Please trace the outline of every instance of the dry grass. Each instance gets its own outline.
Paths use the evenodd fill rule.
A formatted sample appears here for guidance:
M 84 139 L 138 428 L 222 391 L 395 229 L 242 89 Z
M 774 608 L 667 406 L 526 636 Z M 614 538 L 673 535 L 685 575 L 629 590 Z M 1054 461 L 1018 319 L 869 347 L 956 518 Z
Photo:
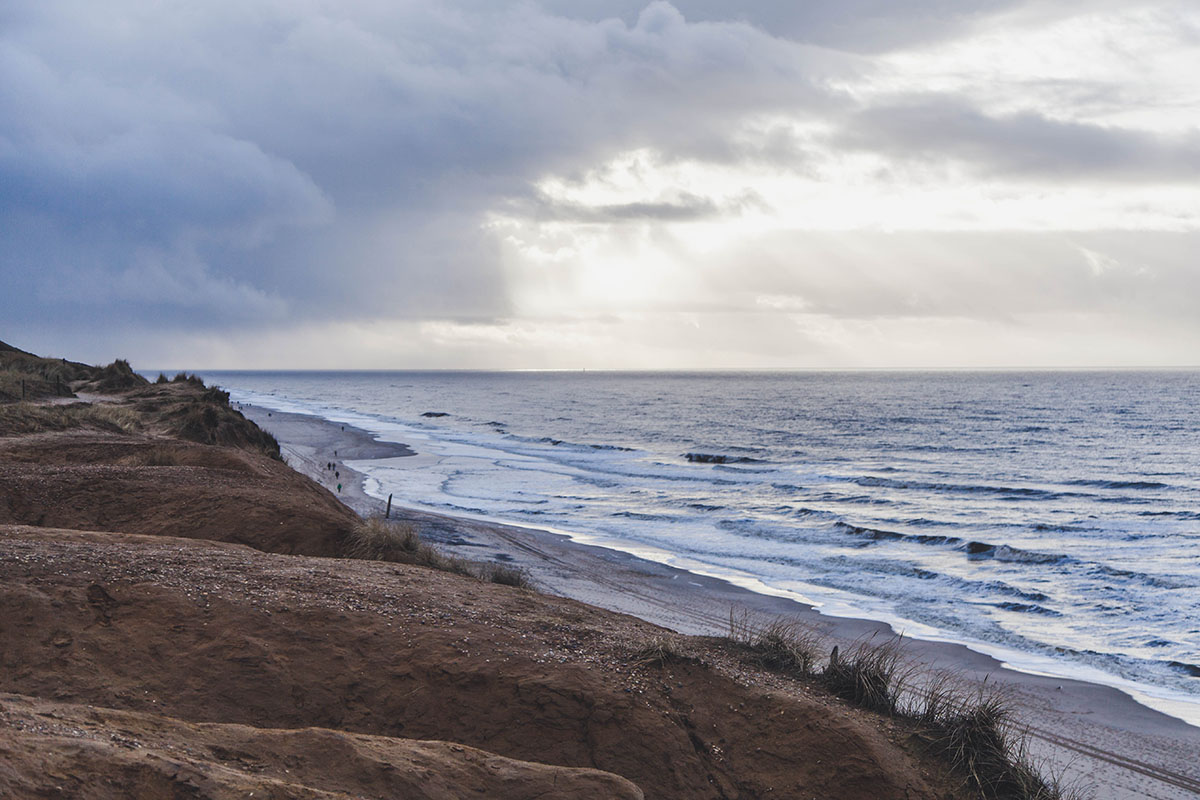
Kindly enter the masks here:
M 478 566 L 478 578 L 493 583 L 525 589 L 534 589 L 534 584 L 527 571 L 521 568 L 502 564 L 490 563 Z
M 483 564 L 445 555 L 421 539 L 415 527 L 411 523 L 391 521 L 376 517 L 364 521 L 353 529 L 343 548 L 343 557 L 412 564 L 475 578 L 479 580 L 524 589 L 534 589 L 535 585 L 526 572 L 519 568 L 493 563 Z
M 960 774 L 968 788 L 992 800 L 1062 800 L 1086 796 L 1081 790 L 1064 787 L 1058 779 L 1043 777 L 1029 755 L 1025 730 L 1016 721 L 1011 703 L 1005 693 L 995 686 L 969 687 L 964 682 L 941 678 L 929 681 L 908 716 L 917 722 L 922 735 L 934 750 L 948 760 L 956 773 Z
M 911 725 L 914 732 L 945 760 L 968 788 L 989 800 L 1083 800 L 1088 795 L 1082 790 L 1064 787 L 1058 779 L 1044 777 L 1029 757 L 1025 732 L 1016 724 L 1012 703 L 994 687 L 972 688 L 941 675 L 921 674 L 917 668 L 904 661 L 900 637 L 878 642 L 867 639 L 852 644 L 844 654 L 835 646 L 823 668 L 816 670 L 817 654 L 828 648 L 815 629 L 781 619 L 755 625 L 744 611 L 740 616 L 731 611 L 729 639 L 761 666 L 800 679 L 811 680 L 851 704 L 892 716 Z
M 412 524 L 391 522 L 378 518 L 373 518 L 364 521 L 353 529 L 343 550 L 345 556 L 351 558 L 386 561 L 418 565 L 467 576 L 475 575 L 466 561 L 445 556 L 423 541 Z
M 799 622 L 778 618 L 759 624 L 751 622 L 746 612 L 737 615 L 731 608 L 729 638 L 753 655 L 755 661 L 761 666 L 796 677 L 805 678 L 811 676 L 822 646 L 822 638 L 816 630 Z
M 652 638 L 634 651 L 633 656 L 633 663 L 642 666 L 652 666 L 659 667 L 674 663 L 695 662 L 695 658 L 684 653 L 677 638 L 669 635 L 661 635 Z
M 137 414 L 125 407 L 108 404 L 90 404 L 78 403 L 48 406 L 29 403 L 0 404 L 0 435 L 14 435 L 66 430 L 76 428 L 91 428 L 114 432 L 131 433 L 139 430 L 141 426 Z
M 899 711 L 902 696 L 913 673 L 913 668 L 902 661 L 901 639 L 895 638 L 877 644 L 868 639 L 855 643 L 846 654 L 841 654 L 835 646 L 828 662 L 820 674 L 821 683 L 834 694 L 860 707 L 891 715 Z

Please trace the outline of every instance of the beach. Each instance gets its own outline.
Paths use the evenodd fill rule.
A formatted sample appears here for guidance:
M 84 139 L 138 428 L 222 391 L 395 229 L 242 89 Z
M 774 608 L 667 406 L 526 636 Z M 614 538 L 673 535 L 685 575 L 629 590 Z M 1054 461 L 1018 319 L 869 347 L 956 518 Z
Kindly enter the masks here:
M 844 648 L 863 638 L 892 636 L 895 632 L 883 622 L 827 616 L 792 599 L 754 592 L 714 578 L 677 569 L 614 550 L 577 543 L 560 534 L 407 508 L 402 497 L 395 497 L 391 517 L 413 523 L 425 538 L 452 552 L 480 560 L 501 562 L 525 569 L 543 591 L 628 614 L 689 635 L 721 635 L 728 632 L 731 611 L 762 619 L 778 617 L 801 620 Z M 1200 750 L 1200 729 L 1141 704 L 1123 692 L 1106 686 L 1009 669 L 996 659 L 957 644 L 906 639 L 906 657 L 928 670 L 946 671 L 965 681 L 1001 685 L 1022 711 L 1032 752 L 1072 779 L 1095 785 L 1100 798 L 1188 798 L 1200 795 L 1200 770 L 1193 755 Z M 240 410 L 278 438 L 289 465 L 332 490 L 341 482 L 340 499 L 364 517 L 383 514 L 384 501 L 363 492 L 363 475 L 346 462 L 391 458 L 422 459 L 407 446 L 377 440 L 367 432 L 304 414 L 293 414 L 242 404 Z M 340 481 L 323 465 L 336 461 Z

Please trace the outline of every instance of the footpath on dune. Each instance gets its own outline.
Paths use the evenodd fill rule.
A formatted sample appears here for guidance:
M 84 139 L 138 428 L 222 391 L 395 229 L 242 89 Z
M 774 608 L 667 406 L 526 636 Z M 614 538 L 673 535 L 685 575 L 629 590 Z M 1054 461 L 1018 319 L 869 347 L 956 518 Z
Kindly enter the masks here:
M 362 521 L 325 489 L 282 464 L 275 442 L 229 406 L 227 395 L 187 376 L 148 384 L 120 362 L 103 369 L 42 359 L 8 348 L 0 351 L 0 370 L 10 369 L 16 352 L 24 370 L 41 370 L 40 395 L 0 404 L 0 797 L 239 797 L 750 798 L 941 799 L 976 797 L 909 725 L 847 705 L 819 688 L 761 668 L 729 641 L 679 636 L 635 618 L 525 589 L 413 564 L 346 557 Z M 94 402 L 73 404 L 62 384 Z

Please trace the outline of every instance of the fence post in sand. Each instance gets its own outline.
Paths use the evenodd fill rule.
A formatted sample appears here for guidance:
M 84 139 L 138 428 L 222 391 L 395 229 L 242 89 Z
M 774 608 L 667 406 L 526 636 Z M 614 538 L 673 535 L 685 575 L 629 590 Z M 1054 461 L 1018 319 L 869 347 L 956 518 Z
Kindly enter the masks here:
M 390 518 L 390 511 L 392 500 L 393 495 L 389 493 L 389 495 L 385 512 L 385 519 Z

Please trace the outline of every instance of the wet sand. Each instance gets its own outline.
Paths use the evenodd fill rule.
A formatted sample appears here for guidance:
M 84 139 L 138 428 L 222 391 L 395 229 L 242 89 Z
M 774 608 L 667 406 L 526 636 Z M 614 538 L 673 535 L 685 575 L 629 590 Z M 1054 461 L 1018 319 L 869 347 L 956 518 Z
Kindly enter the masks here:
M 405 507 L 404 498 L 396 497 L 391 517 L 412 522 L 426 539 L 469 559 L 507 563 L 527 570 L 541 590 L 634 616 L 689 635 L 722 635 L 728 632 L 731 610 L 748 613 L 753 620 L 784 616 L 811 625 L 841 647 L 865 637 L 895 635 L 891 627 L 881 622 L 828 616 L 792 599 L 759 594 L 718 579 L 698 575 L 612 550 L 578 543 L 561 534 L 479 520 L 447 516 Z M 957 644 L 907 640 L 906 657 L 926 669 L 951 671 L 957 679 L 1001 685 L 1022 712 L 1034 755 L 1047 760 L 1048 769 L 1095 788 L 1097 800 L 1142 798 L 1172 800 L 1200 797 L 1200 729 L 1140 704 L 1116 689 L 1086 682 L 1014 671 L 995 659 Z M 404 445 L 378 441 L 367 432 L 311 416 L 280 412 L 243 404 L 238 407 L 251 419 L 277 437 L 289 465 L 335 492 L 341 482 L 340 499 L 362 516 L 382 515 L 385 503 L 363 492 L 363 477 L 346 462 L 392 458 L 427 459 Z

